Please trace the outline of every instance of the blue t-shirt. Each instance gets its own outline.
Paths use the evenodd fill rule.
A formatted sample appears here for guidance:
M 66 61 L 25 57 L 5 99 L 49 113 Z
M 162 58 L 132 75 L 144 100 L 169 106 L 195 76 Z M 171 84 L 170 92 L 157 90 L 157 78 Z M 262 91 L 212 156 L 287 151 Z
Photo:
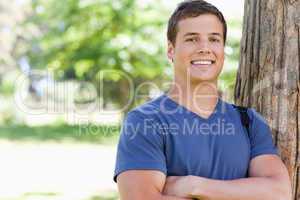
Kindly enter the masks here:
M 256 156 L 264 154 L 278 154 L 277 149 L 273 143 L 270 129 L 263 117 L 252 109 L 248 109 L 248 114 L 250 118 L 250 136 L 248 137 L 246 129 L 241 123 L 239 112 L 230 104 L 224 101 L 219 98 L 214 111 L 207 119 L 200 116 L 177 103 L 164 94 L 159 97 L 140 106 L 134 109 L 127 114 L 122 127 L 118 146 L 116 164 L 114 176 L 114 182 L 119 174 L 128 170 L 158 170 L 166 174 L 166 176 L 181 176 L 192 175 L 209 178 L 223 180 L 229 180 L 247 177 L 247 173 L 250 160 Z

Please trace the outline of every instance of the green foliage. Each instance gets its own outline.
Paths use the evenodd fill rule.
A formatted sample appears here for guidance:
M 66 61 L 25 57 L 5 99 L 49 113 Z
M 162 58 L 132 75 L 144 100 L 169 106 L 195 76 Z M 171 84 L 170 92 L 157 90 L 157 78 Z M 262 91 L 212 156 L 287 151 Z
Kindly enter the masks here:
M 78 1 L 80 0 L 68 0 L 63 3 L 59 3 L 55 0 L 36 0 L 33 6 L 35 10 L 39 11 L 29 22 L 35 23 L 39 26 L 43 33 L 35 42 L 34 48 L 29 52 L 32 64 L 36 67 L 54 69 L 61 78 L 74 78 L 82 80 L 96 80 L 100 70 L 107 69 L 114 69 L 129 72 L 135 77 L 141 76 L 146 78 L 151 79 L 161 74 L 163 66 L 164 55 L 162 51 L 162 45 L 158 40 L 156 33 L 161 30 L 163 24 L 161 18 L 158 17 L 159 11 L 146 12 L 142 9 L 138 8 L 134 0 L 118 0 L 114 1 L 102 0 Z
M 101 92 L 101 73 L 105 70 L 118 70 L 119 72 L 129 74 L 135 85 L 150 79 L 154 81 L 164 78 L 164 71 L 167 65 L 164 47 L 166 37 L 162 37 L 163 28 L 166 24 L 165 11 L 160 7 L 158 2 L 152 5 L 142 7 L 134 0 L 88 0 L 84 1 L 76 0 L 68 0 L 63 3 L 61 3 L 56 0 L 35 0 L 33 3 L 33 9 L 37 12 L 26 22 L 29 24 L 35 24 L 43 33 L 33 41 L 32 47 L 28 53 L 31 65 L 35 68 L 51 69 L 55 74 L 56 78 L 63 79 L 74 79 L 92 82 L 97 88 L 98 96 Z M 127 96 L 128 91 L 119 86 L 125 82 L 126 77 L 116 77 L 116 74 L 105 73 L 105 83 L 109 83 L 109 87 L 104 88 L 103 92 L 109 102 L 120 105 L 128 100 L 123 99 Z
M 0 80 L 0 94 L 5 96 L 9 96 L 13 95 L 15 87 L 14 89 L 14 83 L 15 77 L 11 78 L 11 75 L 6 75 L 6 77 L 2 77 L 2 80 Z
M 14 87 L 13 84 L 11 84 L 7 82 L 2 82 L 1 86 L 0 87 L 0 94 L 3 95 L 7 96 L 12 95 L 14 91 Z
M 52 141 L 61 142 L 65 141 L 76 142 L 82 142 L 104 144 L 115 144 L 119 135 L 120 127 L 119 125 L 106 125 L 100 126 L 89 124 L 91 125 L 73 125 L 60 124 L 54 125 L 33 127 L 29 127 L 24 125 L 6 126 L 0 126 L 0 138 L 15 141 L 34 141 L 41 142 Z
M 226 54 L 226 58 L 222 73 L 220 77 L 220 89 L 224 92 L 226 93 L 227 99 L 229 101 L 233 102 L 233 98 L 234 90 L 236 75 L 238 67 L 240 54 L 240 45 L 242 26 L 242 20 L 240 19 L 233 19 L 228 21 L 228 31 L 229 29 L 228 35 L 227 42 L 225 50 Z
M 229 71 L 228 71 L 221 74 L 220 78 L 220 82 L 219 87 L 220 89 L 223 93 L 224 98 L 228 101 L 233 103 L 234 101 L 234 90 L 236 79 L 236 69 L 234 69 Z

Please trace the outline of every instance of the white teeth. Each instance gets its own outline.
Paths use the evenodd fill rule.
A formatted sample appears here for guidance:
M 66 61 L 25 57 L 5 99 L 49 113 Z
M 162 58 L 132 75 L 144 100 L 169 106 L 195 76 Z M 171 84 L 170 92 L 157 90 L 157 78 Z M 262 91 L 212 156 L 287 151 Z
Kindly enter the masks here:
M 206 60 L 205 60 L 202 60 L 198 61 L 192 61 L 192 64 L 199 65 L 210 65 L 214 62 Z

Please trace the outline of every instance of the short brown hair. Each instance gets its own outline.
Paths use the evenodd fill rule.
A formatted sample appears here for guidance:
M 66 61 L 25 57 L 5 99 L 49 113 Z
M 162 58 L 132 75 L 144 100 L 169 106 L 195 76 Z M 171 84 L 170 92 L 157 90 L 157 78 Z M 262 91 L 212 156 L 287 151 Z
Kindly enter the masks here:
M 206 14 L 212 14 L 216 16 L 220 21 L 223 25 L 224 44 L 225 42 L 226 44 L 227 30 L 227 25 L 224 17 L 222 13 L 213 5 L 203 0 L 186 0 L 178 4 L 178 5 L 176 9 L 171 16 L 168 23 L 167 36 L 168 40 L 173 44 L 175 44 L 176 38 L 178 31 L 178 23 L 180 20 L 192 17 L 198 17 L 199 15 Z

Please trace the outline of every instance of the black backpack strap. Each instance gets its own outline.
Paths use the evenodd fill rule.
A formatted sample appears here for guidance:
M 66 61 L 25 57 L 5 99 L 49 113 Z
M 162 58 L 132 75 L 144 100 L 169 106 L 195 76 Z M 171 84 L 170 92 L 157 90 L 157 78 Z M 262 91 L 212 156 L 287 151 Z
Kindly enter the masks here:
M 249 131 L 250 127 L 249 129 L 250 123 L 250 119 L 247 112 L 248 108 L 240 106 L 234 105 L 233 105 L 238 111 L 239 112 L 242 124 L 246 129 L 247 131 L 248 137 L 250 137 L 250 129 Z

